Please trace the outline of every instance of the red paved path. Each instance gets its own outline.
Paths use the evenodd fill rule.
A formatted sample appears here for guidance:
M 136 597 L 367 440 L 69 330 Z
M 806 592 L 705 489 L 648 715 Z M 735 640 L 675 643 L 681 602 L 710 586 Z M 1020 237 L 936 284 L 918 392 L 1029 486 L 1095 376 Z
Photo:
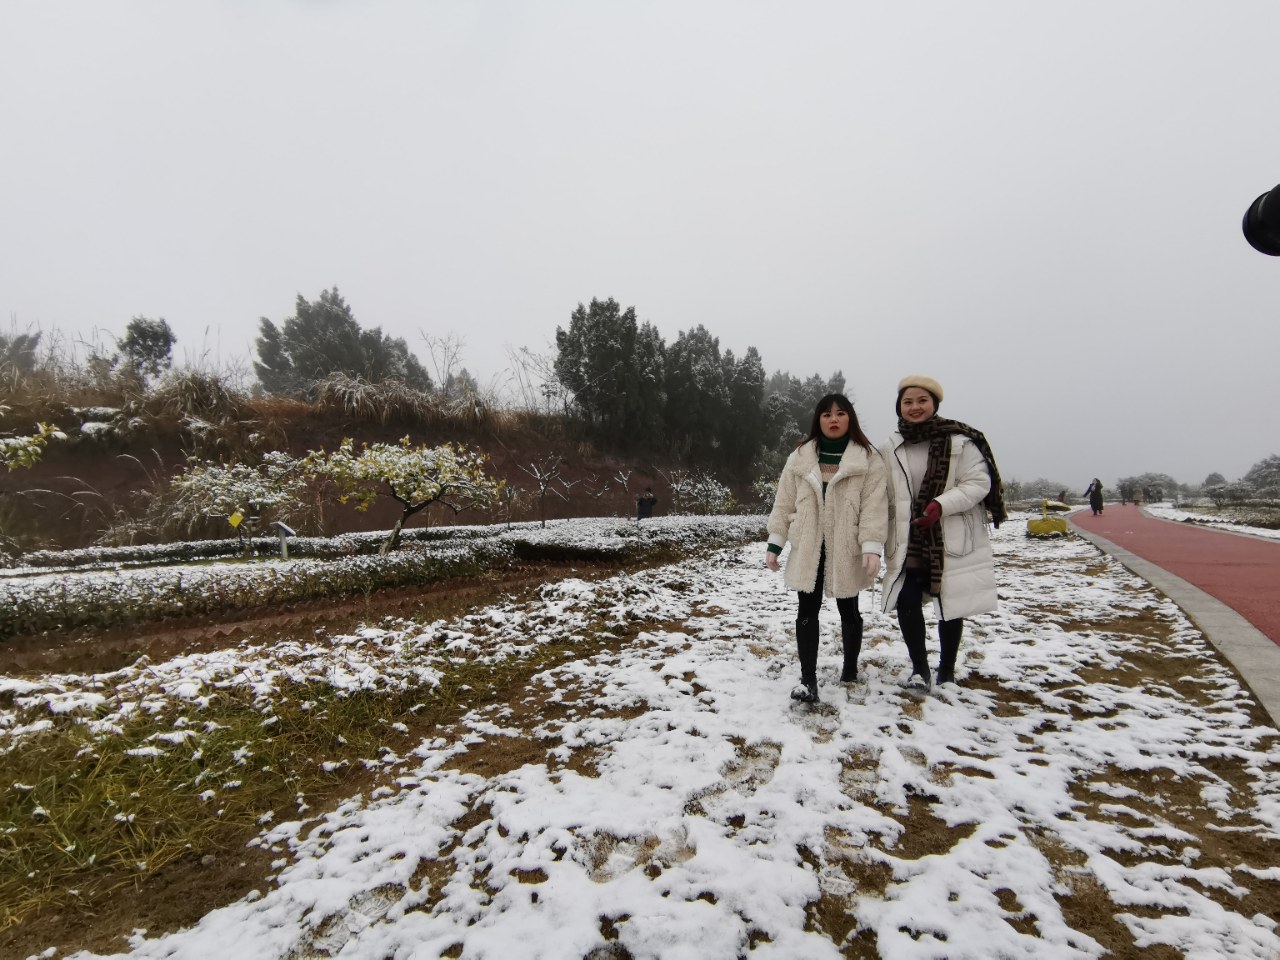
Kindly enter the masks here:
M 1280 543 L 1206 529 L 1197 525 L 1150 518 L 1133 505 L 1118 506 L 1106 505 L 1102 514 L 1094 517 L 1088 509 L 1071 514 L 1071 522 L 1089 532 L 1102 537 L 1193 584 L 1232 608 L 1273 641 L 1280 645 Z

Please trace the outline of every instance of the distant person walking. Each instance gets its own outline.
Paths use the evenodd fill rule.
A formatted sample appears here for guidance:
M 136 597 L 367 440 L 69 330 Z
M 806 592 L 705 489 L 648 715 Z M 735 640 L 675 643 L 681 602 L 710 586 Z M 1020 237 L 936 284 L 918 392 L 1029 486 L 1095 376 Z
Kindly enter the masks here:
M 1095 516 L 1103 513 L 1104 506 L 1103 495 L 1103 487 L 1099 479 L 1095 477 L 1090 484 L 1083 495 L 1088 501 L 1093 514 Z
M 637 497 L 636 502 L 637 506 L 636 511 L 636 517 L 637 521 L 653 517 L 654 509 L 658 501 L 650 486 L 646 486 L 644 492 Z
M 936 683 L 952 683 L 965 617 L 998 609 L 993 555 L 986 528 L 988 509 L 997 528 L 1006 517 L 999 474 L 993 453 L 983 434 L 969 425 L 936 416 L 944 395 L 941 385 L 932 378 L 913 374 L 899 382 L 897 399 L 898 429 L 881 448 L 891 487 L 883 610 L 895 609 L 912 664 L 909 680 L 916 678 L 927 689 L 931 687 L 922 604 L 931 595 L 936 610 L 941 651 Z
M 810 703 L 818 701 L 816 666 L 819 643 L 818 617 L 824 594 L 835 598 L 840 617 L 843 654 L 841 682 L 855 682 L 863 629 L 857 594 L 872 585 L 879 571 L 888 517 L 885 462 L 860 428 L 853 404 L 839 393 L 822 396 L 815 408 L 809 433 L 789 456 L 783 468 L 767 526 L 769 534 L 765 563 L 770 570 L 780 570 L 779 555 L 789 542 L 791 547 L 785 569 L 784 584 L 798 593 L 796 636 L 801 681 L 791 694 L 793 700 Z

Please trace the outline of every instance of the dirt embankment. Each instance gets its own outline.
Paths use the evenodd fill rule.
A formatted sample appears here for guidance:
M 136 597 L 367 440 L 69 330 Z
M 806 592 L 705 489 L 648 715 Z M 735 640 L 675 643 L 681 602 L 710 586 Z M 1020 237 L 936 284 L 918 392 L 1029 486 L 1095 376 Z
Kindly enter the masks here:
M 22 549 L 83 547 L 95 543 L 106 529 L 143 510 L 145 496 L 181 471 L 189 455 L 225 460 L 234 457 L 244 438 L 225 443 L 200 442 L 180 426 L 152 426 L 125 440 L 113 433 L 96 438 L 70 431 L 70 441 L 50 445 L 35 468 L 0 472 L 0 542 L 15 541 Z M 484 430 L 428 429 L 413 424 L 370 424 L 307 413 L 271 424 L 272 446 L 299 457 L 311 450 L 336 448 L 346 436 L 361 442 L 394 442 L 407 435 L 415 442 L 431 444 L 455 442 L 478 448 L 489 456 L 492 473 L 522 493 L 513 506 L 513 520 L 632 514 L 637 494 L 651 485 L 659 499 L 658 514 L 671 502 L 663 464 L 612 456 L 578 439 L 535 429 Z M 322 535 L 391 528 L 400 513 L 400 507 L 389 498 L 381 498 L 365 513 L 330 499 L 321 502 L 314 528 L 299 532 Z M 458 515 L 438 504 L 412 517 L 408 526 L 494 522 L 495 515 L 465 511 Z M 560 456 L 559 478 L 542 497 L 530 469 Z M 206 537 L 231 533 L 224 525 L 211 520 Z M 240 428 L 248 436 L 257 421 L 249 420 Z M 238 452 L 242 458 L 255 456 L 248 446 Z

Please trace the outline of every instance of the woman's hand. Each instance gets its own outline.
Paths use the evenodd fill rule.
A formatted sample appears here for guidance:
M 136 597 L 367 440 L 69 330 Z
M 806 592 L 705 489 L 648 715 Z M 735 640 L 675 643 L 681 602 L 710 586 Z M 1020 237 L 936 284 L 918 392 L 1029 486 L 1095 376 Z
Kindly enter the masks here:
M 780 570 L 780 566 L 778 558 L 778 554 L 768 550 L 766 553 L 765 563 L 766 567 L 772 571 L 776 572 Z
M 927 529 L 935 525 L 941 519 L 942 513 L 941 507 L 937 500 L 931 500 L 925 508 L 920 517 L 912 521 L 913 525 L 921 529 Z
M 879 572 L 881 564 L 881 559 L 878 553 L 864 553 L 862 556 L 862 564 L 865 572 L 871 580 L 875 580 Z

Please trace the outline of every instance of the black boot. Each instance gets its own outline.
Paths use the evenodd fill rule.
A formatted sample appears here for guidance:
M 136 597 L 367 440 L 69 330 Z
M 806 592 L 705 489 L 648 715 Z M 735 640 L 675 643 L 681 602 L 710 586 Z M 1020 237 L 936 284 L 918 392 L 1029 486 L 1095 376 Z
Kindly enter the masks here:
M 858 671 L 857 667 L 863 636 L 863 619 L 860 615 L 841 620 L 843 655 L 843 663 L 840 679 L 843 683 L 855 682 L 858 678 Z
M 793 690 L 791 696 L 793 700 L 809 703 L 817 702 L 818 698 L 816 676 L 816 665 L 819 642 L 819 624 L 816 616 L 798 619 L 796 623 L 797 646 L 801 670 L 800 685 Z
M 944 683 L 955 683 L 954 670 L 963 629 L 963 618 L 939 621 L 939 634 L 941 650 L 940 661 L 936 682 L 940 685 Z

